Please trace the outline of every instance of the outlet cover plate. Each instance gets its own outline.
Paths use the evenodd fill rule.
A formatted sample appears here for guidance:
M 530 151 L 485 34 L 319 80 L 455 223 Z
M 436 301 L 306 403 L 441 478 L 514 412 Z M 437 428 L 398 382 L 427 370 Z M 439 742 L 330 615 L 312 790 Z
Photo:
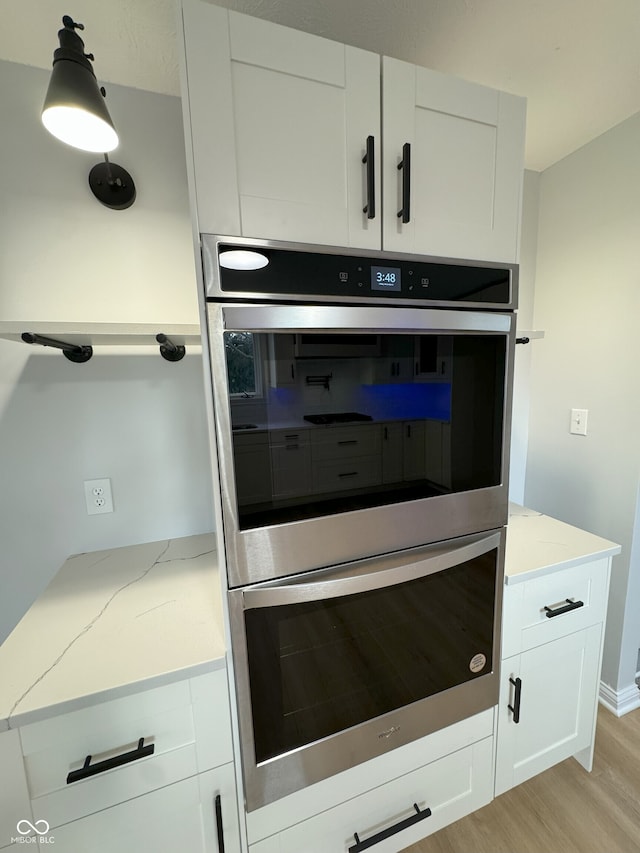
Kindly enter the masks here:
M 84 488 L 86 508 L 89 515 L 96 514 L 113 513 L 113 501 L 112 496 L 111 483 L 109 478 L 96 479 L 84 481 Z

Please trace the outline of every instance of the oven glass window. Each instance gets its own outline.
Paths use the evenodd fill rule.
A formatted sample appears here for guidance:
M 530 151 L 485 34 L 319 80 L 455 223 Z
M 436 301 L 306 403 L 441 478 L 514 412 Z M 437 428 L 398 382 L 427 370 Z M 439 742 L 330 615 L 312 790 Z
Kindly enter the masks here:
M 331 599 L 246 610 L 245 624 L 256 759 L 258 763 L 492 672 L 495 584 L 498 555 L 495 550 L 449 569 L 398 585 Z
M 250 529 L 364 508 L 499 485 L 502 480 L 506 339 L 504 335 L 368 334 L 313 334 L 226 332 L 225 343 L 239 529 Z

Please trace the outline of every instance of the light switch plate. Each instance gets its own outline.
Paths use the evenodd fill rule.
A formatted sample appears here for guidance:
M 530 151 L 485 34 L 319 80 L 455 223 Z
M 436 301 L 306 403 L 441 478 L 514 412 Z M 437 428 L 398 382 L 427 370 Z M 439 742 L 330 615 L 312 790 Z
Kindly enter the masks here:
M 571 409 L 570 432 L 571 434 L 580 435 L 587 435 L 587 422 L 588 410 L 584 409 Z

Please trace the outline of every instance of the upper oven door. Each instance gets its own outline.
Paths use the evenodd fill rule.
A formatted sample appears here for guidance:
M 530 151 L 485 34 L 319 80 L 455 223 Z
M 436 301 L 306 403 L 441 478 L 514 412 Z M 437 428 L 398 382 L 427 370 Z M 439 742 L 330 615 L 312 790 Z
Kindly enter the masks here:
M 208 304 L 209 337 L 225 539 L 230 587 L 238 586 L 501 526 L 506 523 L 509 419 L 515 318 L 510 314 L 395 307 L 244 305 Z

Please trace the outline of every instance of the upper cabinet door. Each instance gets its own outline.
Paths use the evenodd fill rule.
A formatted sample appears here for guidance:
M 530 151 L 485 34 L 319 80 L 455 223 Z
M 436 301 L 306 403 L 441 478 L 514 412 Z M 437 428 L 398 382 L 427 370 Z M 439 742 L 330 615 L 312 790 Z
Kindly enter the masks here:
M 379 59 L 377 55 L 205 3 L 185 1 L 183 5 L 187 87 L 193 151 L 195 195 L 199 230 L 203 232 L 372 248 L 381 247 L 380 186 L 380 108 Z M 368 137 L 373 137 L 373 157 L 364 163 Z M 375 193 L 375 217 L 370 219 L 362 209 L 373 204 L 372 188 Z
M 384 56 L 382 66 L 383 135 L 384 139 L 383 188 L 385 203 L 383 226 L 383 249 L 422 253 L 437 256 L 511 262 L 517 261 L 523 170 L 525 103 L 523 99 Z M 406 164 L 398 168 L 410 145 L 410 171 Z

